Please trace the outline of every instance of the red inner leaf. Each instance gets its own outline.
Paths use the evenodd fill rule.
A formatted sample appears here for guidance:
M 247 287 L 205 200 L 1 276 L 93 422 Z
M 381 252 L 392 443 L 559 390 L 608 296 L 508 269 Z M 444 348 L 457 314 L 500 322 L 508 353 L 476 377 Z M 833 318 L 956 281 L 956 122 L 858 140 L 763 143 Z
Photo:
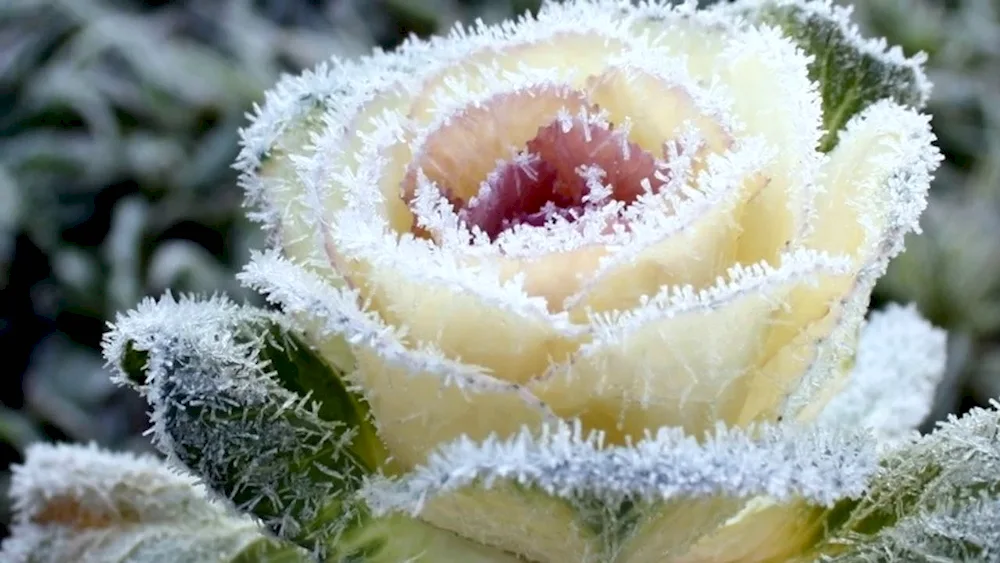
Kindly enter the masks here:
M 567 128 L 564 121 L 557 120 L 539 129 L 538 134 L 526 144 L 526 151 L 518 162 L 505 162 L 487 178 L 488 189 L 482 191 L 475 201 L 459 212 L 469 226 L 478 226 L 492 239 L 511 226 L 519 224 L 542 226 L 554 215 L 572 221 L 586 212 L 585 197 L 590 191 L 586 180 L 580 173 L 583 167 L 594 166 L 605 172 L 601 184 L 610 185 L 612 199 L 631 204 L 643 192 L 642 181 L 648 178 L 654 191 L 659 187 L 654 179 L 655 159 L 651 154 L 625 139 L 619 130 L 589 123 L 582 117 L 573 117 Z

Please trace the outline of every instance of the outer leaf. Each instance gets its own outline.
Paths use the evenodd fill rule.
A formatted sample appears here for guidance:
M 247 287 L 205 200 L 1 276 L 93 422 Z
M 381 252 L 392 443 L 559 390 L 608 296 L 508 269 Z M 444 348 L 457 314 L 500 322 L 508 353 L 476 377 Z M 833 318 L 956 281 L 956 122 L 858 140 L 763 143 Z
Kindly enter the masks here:
M 515 559 L 408 517 L 372 518 L 355 492 L 363 477 L 380 468 L 387 458 L 368 421 L 363 402 L 352 394 L 325 362 L 300 342 L 281 316 L 215 299 L 205 302 L 177 301 L 168 295 L 159 302 L 145 301 L 136 311 L 120 317 L 104 341 L 106 358 L 117 368 L 119 380 L 137 387 L 147 397 L 152 408 L 154 442 L 170 457 L 193 470 L 213 489 L 229 498 L 239 509 L 253 513 L 280 536 L 308 547 L 320 561 L 395 563 L 403 560 L 437 562 L 453 557 L 472 563 L 509 563 Z M 244 561 L 255 561 L 256 552 L 247 552 Z
M 233 514 L 220 504 L 211 500 L 195 478 L 174 472 L 157 458 L 99 451 L 95 446 L 46 445 L 30 446 L 25 464 L 15 467 L 11 491 L 17 513 L 13 533 L 0 550 L 0 560 L 10 563 L 30 563 L 75 561 L 101 563 L 173 563 L 236 562 L 303 563 L 308 561 L 307 553 L 299 548 L 265 536 L 253 520 Z
M 826 133 L 819 148 L 825 152 L 836 146 L 839 132 L 853 116 L 877 100 L 890 99 L 900 104 L 920 108 L 925 104 L 930 92 L 930 86 L 922 68 L 927 56 L 921 53 L 911 58 L 906 58 L 899 47 L 888 48 L 884 40 L 865 40 L 850 19 L 850 9 L 832 5 L 829 0 L 743 0 L 735 3 L 734 9 L 747 12 L 758 21 L 779 26 L 814 58 L 808 69 L 810 78 L 820 84 Z
M 178 302 L 168 296 L 159 303 L 144 302 L 136 312 L 122 317 L 105 339 L 105 354 L 118 370 L 120 380 L 139 386 L 153 408 L 154 442 L 168 455 L 199 474 L 209 486 L 230 498 L 238 508 L 254 514 L 281 536 L 322 552 L 322 545 L 339 536 L 362 517 L 348 498 L 363 476 L 373 471 L 382 457 L 370 429 L 360 402 L 351 395 L 332 371 L 284 328 L 281 318 L 265 311 L 235 306 L 220 299 L 198 304 L 184 300 Z
M 976 409 L 961 419 L 953 417 L 928 436 L 915 439 L 890 453 L 883 462 L 880 474 L 873 480 L 869 494 L 858 503 L 840 507 L 841 517 L 823 550 L 831 561 L 994 561 L 999 557 L 1000 519 L 1000 409 L 1000 403 L 994 402 L 992 410 Z
M 997 561 L 1000 557 L 1000 498 L 992 498 L 985 495 L 981 498 L 945 506 L 932 512 L 922 513 L 902 519 L 895 525 L 882 531 L 875 539 L 855 545 L 847 552 L 825 560 L 841 562 L 886 562 L 935 561 L 946 562 L 961 561 L 978 562 Z

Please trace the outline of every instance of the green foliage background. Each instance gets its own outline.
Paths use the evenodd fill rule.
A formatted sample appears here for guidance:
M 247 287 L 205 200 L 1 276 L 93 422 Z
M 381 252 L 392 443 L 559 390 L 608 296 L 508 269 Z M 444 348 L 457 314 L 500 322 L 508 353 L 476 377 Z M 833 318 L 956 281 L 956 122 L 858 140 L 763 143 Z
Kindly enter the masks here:
M 429 34 L 478 17 L 491 22 L 538 6 L 535 0 L 9 0 L 0 3 L 0 347 L 3 363 L 0 382 L 0 488 L 6 466 L 19 460 L 26 445 L 38 440 L 91 441 L 117 449 L 147 450 L 145 407 L 131 392 L 111 386 L 97 349 L 106 322 L 144 296 L 175 292 L 227 293 L 238 299 L 255 299 L 235 283 L 232 275 L 247 259 L 248 249 L 262 244 L 257 228 L 244 219 L 231 165 L 237 149 L 236 136 L 245 113 L 282 72 L 295 72 L 333 55 L 356 56 L 375 46 L 392 47 L 408 33 Z M 909 52 L 928 51 L 935 91 L 929 108 L 947 160 L 936 181 L 923 237 L 913 237 L 878 289 L 877 301 L 914 301 L 937 324 L 951 330 L 950 384 L 941 392 L 936 418 L 1000 396 L 1000 102 L 1000 6 L 993 0 L 868 0 L 858 3 L 857 18 L 871 35 L 882 35 Z M 8 519 L 0 505 L 0 525 Z

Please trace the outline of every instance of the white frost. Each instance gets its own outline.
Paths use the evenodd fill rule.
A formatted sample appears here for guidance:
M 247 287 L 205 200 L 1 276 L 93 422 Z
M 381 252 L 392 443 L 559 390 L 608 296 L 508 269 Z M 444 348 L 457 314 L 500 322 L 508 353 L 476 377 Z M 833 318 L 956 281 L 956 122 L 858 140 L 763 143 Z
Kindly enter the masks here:
M 718 427 L 701 442 L 678 428 L 663 428 L 630 446 L 604 446 L 601 434 L 584 435 L 579 425 L 562 424 L 545 428 L 540 437 L 524 432 L 507 440 L 489 439 L 479 444 L 465 438 L 443 446 L 425 464 L 399 479 L 378 478 L 369 483 L 365 494 L 371 507 L 378 513 L 404 511 L 418 514 L 427 500 L 470 486 L 489 488 L 501 480 L 533 488 L 564 498 L 595 498 L 611 505 L 630 499 L 667 501 L 672 499 L 730 495 L 735 497 L 768 496 L 782 501 L 800 497 L 828 507 L 842 498 L 857 497 L 865 492 L 867 480 L 876 470 L 877 461 L 873 441 L 864 431 L 831 429 L 823 427 L 764 426 L 747 430 Z
M 876 312 L 862 330 L 854 368 L 844 390 L 828 405 L 821 416 L 821 420 L 833 424 L 871 429 L 885 446 L 889 446 L 916 430 L 930 412 L 937 387 L 945 372 L 946 348 L 946 334 L 923 319 L 914 306 L 906 307 L 892 305 L 882 311 Z

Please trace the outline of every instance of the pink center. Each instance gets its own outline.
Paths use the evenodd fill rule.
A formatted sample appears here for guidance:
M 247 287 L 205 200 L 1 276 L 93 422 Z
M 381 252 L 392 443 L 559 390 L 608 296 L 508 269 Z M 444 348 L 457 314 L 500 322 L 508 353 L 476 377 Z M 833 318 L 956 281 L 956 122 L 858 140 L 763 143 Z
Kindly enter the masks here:
M 474 201 L 459 211 L 460 216 L 470 227 L 477 226 L 493 240 L 504 230 L 519 224 L 542 226 L 555 215 L 571 222 L 579 219 L 591 208 L 606 202 L 587 202 L 594 180 L 610 189 L 610 199 L 631 204 L 643 191 L 642 180 L 654 182 L 655 160 L 650 154 L 626 139 L 618 130 L 588 123 L 582 118 L 577 117 L 568 122 L 557 120 L 540 129 L 535 137 L 528 142 L 519 159 L 501 164 L 487 179 L 488 189 L 482 190 Z M 588 182 L 587 168 L 600 174 Z M 650 184 L 650 189 L 656 190 L 658 185 Z
M 514 159 L 501 163 L 483 178 L 467 177 L 471 161 L 483 161 L 492 150 L 487 146 L 475 146 L 484 142 L 482 137 L 476 138 L 475 129 L 480 135 L 503 130 L 504 121 L 518 119 L 518 109 L 513 106 L 516 99 L 500 98 L 492 112 L 471 112 L 434 136 L 426 157 L 413 164 L 423 169 L 436 184 L 442 196 L 448 200 L 468 227 L 478 227 L 492 240 L 517 225 L 542 226 L 557 217 L 570 222 L 577 221 L 595 208 L 614 201 L 630 204 L 646 191 L 657 193 L 665 183 L 658 179 L 656 160 L 653 155 L 627 139 L 625 132 L 605 123 L 594 123 L 587 115 L 594 115 L 598 108 L 572 98 L 567 105 L 577 104 L 581 111 L 574 117 L 564 113 L 539 129 Z M 404 200 L 410 201 L 415 195 L 416 169 L 411 165 L 401 192 Z M 481 183 L 477 194 L 464 185 Z M 430 235 L 418 226 L 413 231 L 420 236 Z M 592 194 L 593 189 L 600 189 L 602 194 Z

